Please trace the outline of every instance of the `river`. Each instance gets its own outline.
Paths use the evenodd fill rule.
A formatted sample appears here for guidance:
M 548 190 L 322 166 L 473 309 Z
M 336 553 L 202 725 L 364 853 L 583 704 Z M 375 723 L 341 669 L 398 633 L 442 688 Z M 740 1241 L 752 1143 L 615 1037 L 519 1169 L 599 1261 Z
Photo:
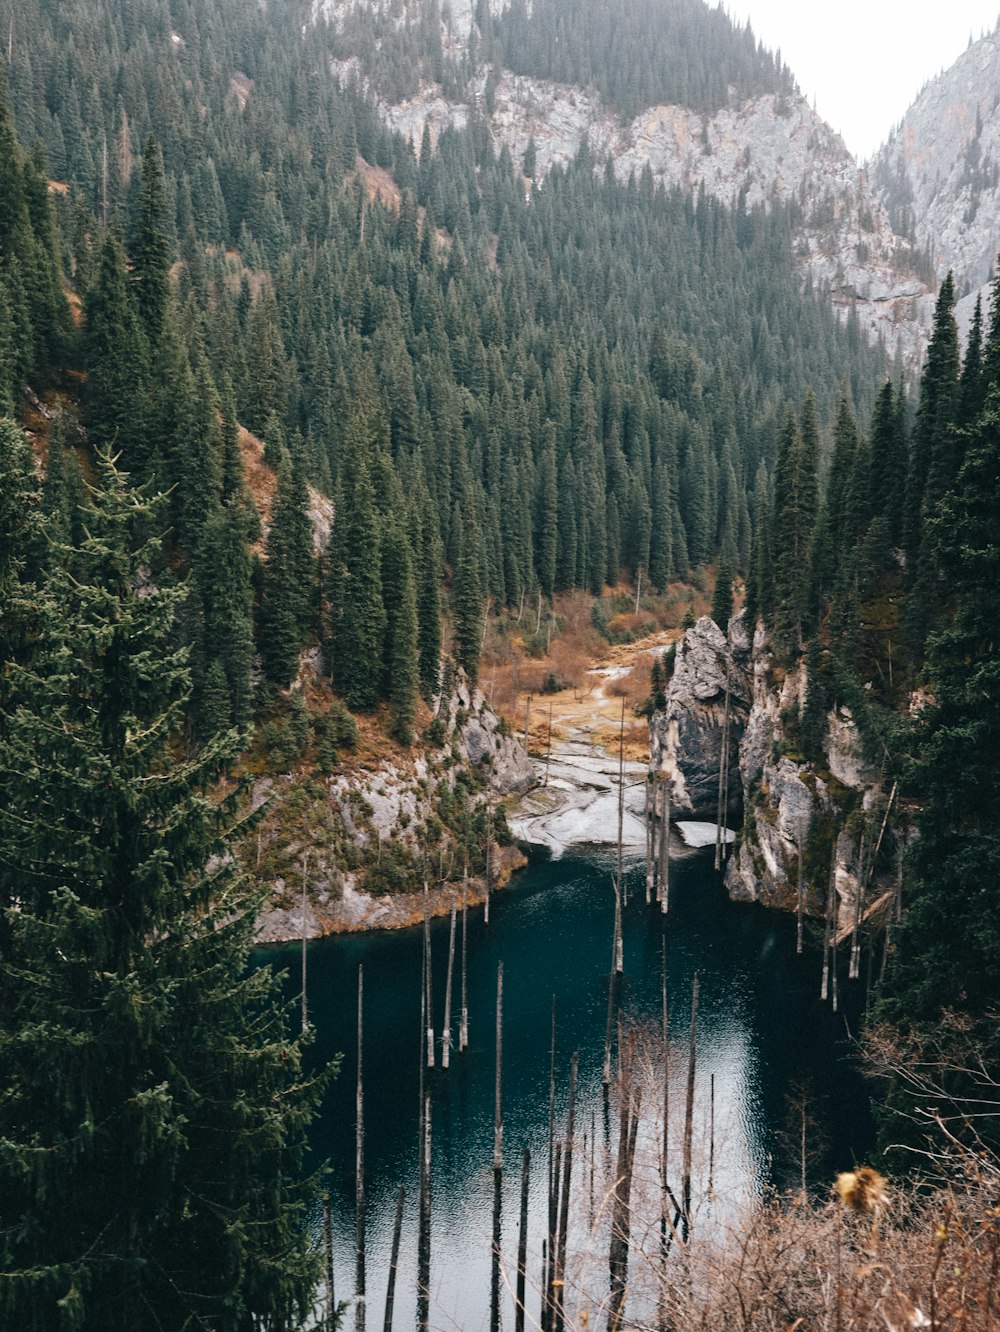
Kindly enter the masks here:
M 565 1117 L 570 1054 L 580 1052 L 568 1301 L 595 1306 L 607 1293 L 606 1230 L 601 1204 L 614 1154 L 606 1146 L 601 1080 L 613 919 L 612 858 L 578 853 L 553 861 L 540 854 L 493 902 L 487 927 L 481 909 L 469 915 L 468 964 L 470 1049 L 458 1054 L 458 976 L 453 1004 L 451 1069 L 433 1072 L 433 1195 L 431 1327 L 475 1331 L 489 1326 L 496 974 L 504 963 L 504 1272 L 514 1285 L 521 1155 L 526 1145 L 533 1155 L 529 1223 L 528 1327 L 538 1318 L 548 1138 L 550 1014 L 555 995 L 557 1032 L 557 1137 Z M 677 1191 L 693 975 L 700 981 L 695 1110 L 694 1232 L 716 1232 L 767 1187 L 788 1188 L 798 1181 L 802 1121 L 796 1098 L 805 1097 L 809 1184 L 826 1189 L 834 1171 L 862 1159 L 872 1139 L 864 1089 L 851 1064 L 847 1028 L 853 996 L 838 1016 L 818 1002 L 819 964 L 815 949 L 796 957 L 794 919 L 727 901 L 707 848 L 671 863 L 672 907 L 666 922 L 642 901 L 642 867 L 633 861 L 628 873 L 632 896 L 624 915 L 623 1026 L 652 1037 L 660 1021 L 662 940 L 665 928 L 669 993 L 670 1176 Z M 309 945 L 309 1009 L 319 1057 L 345 1056 L 315 1132 L 315 1151 L 330 1162 L 336 1297 L 350 1297 L 354 1280 L 354 1188 L 357 972 L 364 966 L 366 1177 L 368 1205 L 368 1328 L 381 1328 L 396 1190 L 402 1182 L 407 1190 L 394 1326 L 415 1325 L 419 1022 L 422 934 L 417 930 L 325 938 Z M 634 1203 L 656 1223 L 655 1152 L 662 1058 L 653 1052 L 643 1106 Z M 434 1021 L 440 1043 L 449 922 L 432 922 Z M 271 949 L 265 955 L 288 968 L 288 994 L 298 993 L 298 957 L 294 950 Z M 637 1305 L 642 1300 L 641 1258 L 632 1253 Z M 504 1293 L 504 1326 L 514 1326 L 510 1293 Z M 618 1119 L 612 1107 L 607 1142 L 614 1143 Z

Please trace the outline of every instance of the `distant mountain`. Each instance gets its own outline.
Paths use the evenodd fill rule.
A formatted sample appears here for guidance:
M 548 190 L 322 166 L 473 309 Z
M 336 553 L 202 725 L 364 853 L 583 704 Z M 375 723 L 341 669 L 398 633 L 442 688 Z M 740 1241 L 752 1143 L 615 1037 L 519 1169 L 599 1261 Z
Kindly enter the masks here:
M 420 148 L 426 126 L 432 145 L 441 131 L 482 116 L 495 140 L 540 181 L 552 166 L 570 161 L 585 147 L 600 171 L 609 162 L 620 181 L 650 171 L 654 183 L 703 191 L 730 206 L 750 208 L 779 199 L 796 203 L 791 241 L 805 280 L 843 311 L 855 310 L 861 328 L 912 363 L 920 357 L 926 338 L 935 274 L 910 240 L 893 229 L 888 212 L 839 137 L 807 104 L 788 71 L 757 45 L 752 34 L 697 0 L 663 0 L 650 11 L 627 5 L 613 39 L 592 0 L 539 0 L 527 11 L 522 0 L 509 7 L 459 0 L 440 9 L 433 0 L 410 0 L 391 5 L 375 0 L 314 0 L 313 19 L 330 23 L 342 54 L 334 66 L 341 83 L 361 87 L 376 99 L 385 122 Z M 685 51 L 686 62 L 666 63 L 657 75 L 643 54 L 643 22 L 649 48 Z
M 872 163 L 872 182 L 886 206 L 895 229 L 929 252 L 939 275 L 953 269 L 958 291 L 978 288 L 987 281 L 1000 244 L 1000 28 L 969 47 L 952 67 L 927 84 Z

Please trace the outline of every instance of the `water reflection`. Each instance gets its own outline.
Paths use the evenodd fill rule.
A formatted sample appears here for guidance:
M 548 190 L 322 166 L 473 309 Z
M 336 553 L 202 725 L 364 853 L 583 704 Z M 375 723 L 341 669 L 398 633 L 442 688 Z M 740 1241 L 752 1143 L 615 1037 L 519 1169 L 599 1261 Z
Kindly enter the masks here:
M 479 911 L 468 918 L 470 1049 L 458 1055 L 458 975 L 453 990 L 451 1069 L 433 1073 L 432 1326 L 474 1332 L 489 1325 L 496 968 L 504 963 L 504 1256 L 511 1287 L 514 1281 L 522 1149 L 531 1150 L 528 1326 L 538 1317 L 546 1210 L 550 1017 L 553 994 L 557 1013 L 557 1137 L 564 1131 L 570 1053 L 580 1055 L 568 1284 L 585 1284 L 599 1300 L 607 1291 L 605 1197 L 615 1164 L 617 1116 L 613 1100 L 606 1120 L 601 1084 L 613 907 L 610 858 L 537 861 L 494 901 L 488 929 Z M 871 1131 L 860 1087 L 842 1059 L 843 1021 L 819 1006 L 817 959 L 794 956 L 794 922 L 726 901 L 707 851 L 672 865 L 672 909 L 666 923 L 669 1018 L 669 1179 L 679 1193 L 692 977 L 700 973 L 697 1079 L 693 1120 L 695 1226 L 721 1224 L 740 1198 L 797 1180 L 798 1166 L 781 1147 L 790 1089 L 800 1082 L 810 1087 L 810 1112 L 829 1144 L 822 1170 L 852 1163 L 867 1145 Z M 394 1325 L 411 1328 L 415 1315 L 421 931 L 322 940 L 310 947 L 310 1009 L 321 1057 L 344 1052 L 342 1073 L 327 1099 L 316 1133 L 316 1150 L 331 1162 L 336 1294 L 345 1299 L 353 1292 L 353 1200 L 356 983 L 358 964 L 365 968 L 365 1076 L 369 1327 L 381 1327 L 396 1194 L 401 1181 L 407 1190 Z M 650 1221 L 643 1242 L 657 1243 L 662 1088 L 660 1043 L 662 920 L 642 904 L 642 874 L 637 864 L 628 872 L 633 897 L 624 917 L 625 978 L 620 991 L 623 1028 L 636 1031 L 636 1081 L 643 1084 L 633 1203 Z M 449 925 L 443 920 L 432 922 L 434 1018 L 440 1049 Z M 289 990 L 295 992 L 297 973 L 288 953 L 268 953 L 290 967 Z M 514 1325 L 508 1293 L 503 1322 Z

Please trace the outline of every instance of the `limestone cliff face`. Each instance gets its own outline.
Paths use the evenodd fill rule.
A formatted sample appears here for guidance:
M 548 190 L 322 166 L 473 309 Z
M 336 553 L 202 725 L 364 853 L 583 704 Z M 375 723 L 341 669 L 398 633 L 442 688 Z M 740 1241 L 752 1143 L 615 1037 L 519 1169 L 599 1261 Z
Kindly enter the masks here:
M 707 116 L 677 105 L 649 106 L 633 119 L 625 119 L 586 89 L 502 71 L 491 85 L 490 127 L 495 145 L 508 147 L 515 162 L 520 162 L 532 138 L 536 148 L 535 188 L 541 187 L 551 166 L 571 162 L 586 144 L 599 172 L 608 160 L 622 182 L 650 168 L 655 183 L 707 194 L 735 207 L 741 199 L 748 208 L 778 200 L 795 201 L 801 206 L 792 245 L 804 280 L 826 292 L 844 317 L 851 308 L 872 340 L 881 335 L 891 355 L 897 348 L 912 365 L 923 356 L 934 298 L 910 264 L 910 244 L 893 230 L 887 209 L 839 137 L 799 94 L 757 96 Z M 446 97 L 440 84 L 423 84 L 414 96 L 394 104 L 382 96 L 356 58 L 334 62 L 332 73 L 343 83 L 360 86 L 374 98 L 389 127 L 410 138 L 418 150 L 426 124 L 434 145 L 442 128 L 465 126 L 473 109 L 483 115 L 491 69 L 484 65 L 475 71 L 460 96 Z M 314 0 L 314 15 L 343 30 L 355 8 L 372 9 L 398 26 L 410 23 L 406 2 L 392 6 L 385 0 Z M 442 7 L 441 47 L 445 55 L 465 55 L 474 18 L 470 0 Z
M 800 855 L 803 859 L 804 904 L 807 915 L 824 914 L 832 869 L 837 895 L 838 928 L 847 928 L 853 919 L 860 877 L 869 877 L 861 862 L 866 853 L 870 861 L 886 801 L 878 770 L 866 759 L 859 731 L 849 711 L 843 707 L 829 711 L 822 763 L 809 764 L 796 752 L 795 723 L 806 698 L 807 673 L 804 661 L 786 673 L 777 666 L 766 634 L 758 626 L 752 653 L 752 703 L 740 746 L 739 771 L 745 806 L 743 828 L 726 870 L 726 886 L 732 898 L 790 910 L 797 904 Z M 868 903 L 887 886 L 873 873 L 868 885 Z
M 953 269 L 959 291 L 967 283 L 975 289 L 986 282 L 1000 246 L 1000 38 L 999 29 L 974 44 L 946 71 L 926 85 L 872 163 L 872 179 L 898 230 L 911 233 L 919 245 L 929 250 L 939 274 Z
M 422 919 L 424 863 L 432 887 L 429 904 L 432 915 L 449 911 L 462 877 L 463 861 L 445 815 L 461 781 L 472 809 L 530 788 L 538 778 L 523 747 L 507 732 L 482 695 L 461 676 L 448 696 L 440 702 L 438 740 L 404 760 L 389 759 L 357 765 L 323 779 L 302 772 L 256 782 L 254 804 L 269 803 L 269 809 L 255 853 L 256 865 L 247 867 L 269 886 L 271 905 L 258 922 L 258 941 L 273 942 L 328 933 L 410 925 Z M 501 886 L 524 860 L 516 847 L 493 842 L 490 873 L 494 887 Z M 485 882 L 474 874 L 467 890 L 470 905 L 482 899 Z M 306 856 L 307 903 L 302 904 L 302 857 Z M 496 809 L 494 836 L 504 827 L 502 809 Z
M 750 647 L 742 628 L 742 617 L 733 618 L 728 638 L 710 618 L 702 617 L 684 636 L 676 647 L 674 670 L 666 695 L 666 709 L 653 715 L 650 727 L 650 765 L 652 772 L 667 774 L 671 784 L 671 815 L 716 821 L 718 804 L 720 761 L 725 741 L 727 677 L 729 694 L 730 781 L 727 819 L 739 820 L 742 809 L 742 788 L 738 772 L 738 752 L 750 710 L 751 694 L 749 679 Z

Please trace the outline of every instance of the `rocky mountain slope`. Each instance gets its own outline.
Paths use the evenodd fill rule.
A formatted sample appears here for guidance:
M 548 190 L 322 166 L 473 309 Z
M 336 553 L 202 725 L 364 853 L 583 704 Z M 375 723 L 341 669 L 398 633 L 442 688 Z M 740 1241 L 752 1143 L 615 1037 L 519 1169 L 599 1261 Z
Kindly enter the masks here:
M 726 635 L 706 616 L 687 632 L 677 651 L 677 664 L 664 709 L 651 718 L 651 769 L 670 778 L 672 810 L 715 818 L 720 758 L 725 741 L 724 710 L 727 676 L 729 681 L 731 758 L 727 818 L 743 824 L 724 880 L 731 898 L 792 910 L 797 902 L 800 858 L 802 864 L 805 913 L 819 917 L 826 911 L 831 878 L 835 889 L 837 929 L 850 930 L 861 890 L 864 909 L 889 910 L 895 834 L 890 826 L 879 836 L 889 797 L 878 769 L 868 761 L 855 720 L 843 706 L 829 711 L 821 765 L 808 763 L 795 749 L 794 722 L 803 705 L 808 684 L 805 662 L 785 673 L 775 662 L 767 635 L 759 628 L 751 646 L 741 614 L 733 618 Z
M 987 281 L 1000 244 L 1000 28 L 969 47 L 952 67 L 927 84 L 872 163 L 872 181 L 897 231 L 911 236 L 919 246 L 928 249 L 940 275 L 952 268 L 960 294 L 965 287 L 978 288 Z
M 731 205 L 766 206 L 774 200 L 797 201 L 800 210 L 792 241 L 804 281 L 826 291 L 844 317 L 852 309 L 870 338 L 882 337 L 891 356 L 899 349 L 907 362 L 918 360 L 926 340 L 932 303 L 926 282 L 916 271 L 912 245 L 893 230 L 887 210 L 840 139 L 799 94 L 763 94 L 706 115 L 675 105 L 650 106 L 633 118 L 624 118 L 586 89 L 517 74 L 479 63 L 456 97 L 452 79 L 447 96 L 442 82 L 424 82 L 415 94 L 399 102 L 385 98 L 357 55 L 334 63 L 334 73 L 342 82 L 360 85 L 376 99 L 387 123 L 419 147 L 426 124 L 433 144 L 445 127 L 466 125 L 473 114 L 486 115 L 497 148 L 507 147 L 514 161 L 522 163 L 530 142 L 535 152 L 534 180 L 541 184 L 552 165 L 568 162 L 586 146 L 600 171 L 608 161 L 619 180 L 640 179 L 647 168 L 656 184 L 705 192 Z M 460 3 L 442 10 L 441 47 L 444 58 L 471 50 L 476 21 L 468 5 Z M 361 6 L 354 0 L 314 0 L 314 18 L 345 30 Z M 378 9 L 397 28 L 408 23 L 409 8 L 405 5 Z

